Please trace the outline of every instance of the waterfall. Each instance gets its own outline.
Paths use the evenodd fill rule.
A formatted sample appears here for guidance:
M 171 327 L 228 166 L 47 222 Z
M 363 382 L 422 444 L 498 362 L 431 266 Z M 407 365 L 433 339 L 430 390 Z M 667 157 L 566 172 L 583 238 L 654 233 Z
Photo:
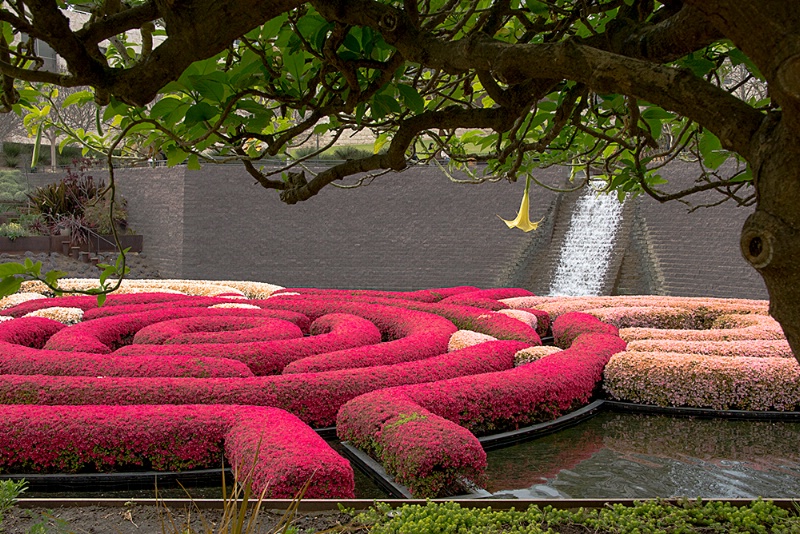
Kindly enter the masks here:
M 598 296 L 602 290 L 613 251 L 616 234 L 621 221 L 623 204 L 619 202 L 615 195 L 598 194 L 589 187 L 577 202 L 570 221 L 570 225 L 563 242 L 557 267 L 550 286 L 549 295 L 556 296 Z

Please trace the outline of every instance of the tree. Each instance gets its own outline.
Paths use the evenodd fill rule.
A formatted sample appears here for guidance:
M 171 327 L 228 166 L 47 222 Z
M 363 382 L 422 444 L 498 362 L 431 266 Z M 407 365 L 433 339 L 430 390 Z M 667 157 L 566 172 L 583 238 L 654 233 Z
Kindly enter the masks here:
M 583 172 L 576 188 L 593 177 L 621 196 L 645 193 L 661 201 L 680 200 L 697 191 L 715 190 L 738 204 L 756 206 L 741 232 L 742 254 L 764 278 L 770 294 L 770 313 L 780 322 L 795 353 L 800 358 L 800 199 L 800 8 L 791 0 L 406 0 L 277 0 L 271 3 L 251 0 L 97 1 L 87 25 L 72 29 L 62 10 L 69 2 L 3 1 L 0 67 L 4 108 L 19 111 L 38 94 L 30 85 L 16 90 L 15 82 L 92 87 L 72 98 L 70 105 L 98 105 L 118 129 L 102 134 L 83 132 L 78 140 L 86 146 L 125 151 L 126 147 L 160 146 L 171 163 L 216 158 L 238 158 L 262 186 L 277 190 L 287 204 L 306 200 L 328 185 L 350 177 L 404 169 L 421 146 L 448 153 L 454 166 L 475 159 L 488 162 L 486 174 L 474 175 L 472 180 L 535 178 L 535 167 L 566 163 Z M 265 157 L 292 156 L 291 145 L 320 133 L 366 128 L 377 135 L 374 154 L 346 161 L 307 177 L 299 157 L 271 171 L 260 163 Z M 684 191 L 669 190 L 657 170 L 672 158 L 695 156 L 703 166 L 696 186 Z M 47 42 L 67 64 L 66 73 L 43 72 L 21 33 Z M 141 47 L 129 46 L 134 32 L 141 36 Z

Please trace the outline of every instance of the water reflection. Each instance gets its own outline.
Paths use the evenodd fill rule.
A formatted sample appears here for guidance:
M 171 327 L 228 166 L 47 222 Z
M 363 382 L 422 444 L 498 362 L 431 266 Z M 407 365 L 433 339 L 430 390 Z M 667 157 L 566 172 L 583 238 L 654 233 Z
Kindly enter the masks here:
M 755 422 L 714 419 L 679 418 L 657 415 L 601 413 L 594 418 L 570 429 L 520 445 L 488 453 L 488 490 L 497 498 L 642 498 L 679 496 L 717 498 L 791 498 L 800 494 L 800 423 Z

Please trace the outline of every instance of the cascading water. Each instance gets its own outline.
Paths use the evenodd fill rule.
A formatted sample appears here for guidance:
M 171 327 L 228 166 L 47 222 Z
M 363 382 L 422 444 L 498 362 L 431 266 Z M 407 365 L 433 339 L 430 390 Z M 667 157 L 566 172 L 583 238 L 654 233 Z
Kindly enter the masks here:
M 621 221 L 623 204 L 619 202 L 615 195 L 598 194 L 589 187 L 586 192 L 579 198 L 572 215 L 569 228 L 563 242 L 557 267 L 550 286 L 549 296 L 592 296 L 600 294 L 608 269 L 618 228 Z

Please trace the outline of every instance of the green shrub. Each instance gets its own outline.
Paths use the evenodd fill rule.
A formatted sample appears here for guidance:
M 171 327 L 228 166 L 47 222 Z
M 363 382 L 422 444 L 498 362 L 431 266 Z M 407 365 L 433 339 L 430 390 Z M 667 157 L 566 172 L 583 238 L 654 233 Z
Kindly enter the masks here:
M 16 504 L 18 498 L 27 488 L 27 482 L 24 480 L 15 481 L 11 480 L 0 481 L 0 524 L 1 524 L 5 513 Z
M 542 508 L 531 506 L 526 510 L 467 509 L 454 502 L 435 503 L 429 502 L 425 505 L 404 505 L 395 509 L 385 503 L 377 503 L 371 508 L 355 517 L 356 523 L 368 528 L 370 534 L 408 533 L 425 532 L 469 534 L 514 533 L 568 533 L 587 532 L 610 533 L 709 533 L 800 532 L 800 519 L 795 511 L 791 512 L 759 499 L 749 505 L 739 507 L 718 501 L 707 502 L 684 500 L 675 505 L 659 500 L 639 502 L 632 506 L 617 504 L 600 509 L 559 510 L 549 506 Z
M 33 235 L 25 226 L 17 222 L 8 222 L 6 223 L 0 224 L 0 236 L 10 238 L 8 239 L 14 240 L 20 237 L 27 237 Z
M 369 151 L 365 150 L 354 147 L 350 147 L 346 146 L 334 150 L 334 155 L 337 159 L 344 160 L 352 160 L 371 156 L 373 154 Z

